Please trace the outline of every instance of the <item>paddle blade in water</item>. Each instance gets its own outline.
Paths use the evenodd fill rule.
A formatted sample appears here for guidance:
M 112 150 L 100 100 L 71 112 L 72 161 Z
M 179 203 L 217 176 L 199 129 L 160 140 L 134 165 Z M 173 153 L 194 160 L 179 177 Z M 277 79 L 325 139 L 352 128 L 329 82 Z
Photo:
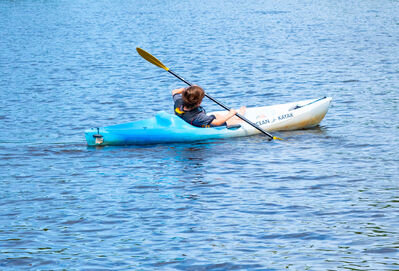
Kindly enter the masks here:
M 163 64 L 163 63 L 153 56 L 144 50 L 140 48 L 137 47 L 136 49 L 139 54 L 146 60 L 151 63 L 161 68 L 166 70 L 167 71 L 170 69 Z

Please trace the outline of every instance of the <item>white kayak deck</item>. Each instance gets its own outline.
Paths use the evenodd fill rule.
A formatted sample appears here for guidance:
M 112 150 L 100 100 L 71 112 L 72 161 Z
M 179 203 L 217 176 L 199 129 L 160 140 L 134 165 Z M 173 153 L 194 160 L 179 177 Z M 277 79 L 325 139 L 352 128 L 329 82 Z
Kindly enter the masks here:
M 331 97 L 323 97 L 325 98 L 317 99 L 305 100 L 297 102 L 275 105 L 251 108 L 247 108 L 244 116 L 251 121 L 258 125 L 263 129 L 267 131 L 281 131 L 303 129 L 314 127 L 320 123 L 326 114 L 332 99 Z M 254 134 L 260 132 L 248 124 L 244 122 L 240 124 L 247 130 L 248 134 Z M 209 114 L 219 113 L 223 114 L 227 111 L 216 111 Z

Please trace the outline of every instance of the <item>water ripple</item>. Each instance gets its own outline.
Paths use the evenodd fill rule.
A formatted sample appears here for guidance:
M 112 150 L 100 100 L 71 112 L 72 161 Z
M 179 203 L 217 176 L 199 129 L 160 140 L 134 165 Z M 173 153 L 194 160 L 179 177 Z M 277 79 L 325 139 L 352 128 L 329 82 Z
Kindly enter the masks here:
M 151 2 L 73 1 L 0 1 L 0 8 L 0 171 L 0 266 L 2 270 L 38 269 L 131 270 L 388 270 L 399 270 L 398 243 L 398 126 L 396 122 L 399 61 L 398 54 L 398 8 L 394 1 L 369 2 L 349 1 L 295 1 L 277 2 L 175 1 L 159 3 Z M 135 51 L 136 45 L 146 49 L 188 80 L 201 85 L 213 96 L 232 107 L 268 105 L 326 96 L 333 96 L 331 108 L 320 126 L 311 129 L 277 133 L 284 141 L 268 142 L 261 136 L 187 144 L 94 148 L 86 147 L 83 134 L 84 129 L 148 118 L 160 110 L 171 112 L 170 90 L 183 86 L 181 82 L 143 60 Z M 220 108 L 206 99 L 203 104 L 209 112 Z

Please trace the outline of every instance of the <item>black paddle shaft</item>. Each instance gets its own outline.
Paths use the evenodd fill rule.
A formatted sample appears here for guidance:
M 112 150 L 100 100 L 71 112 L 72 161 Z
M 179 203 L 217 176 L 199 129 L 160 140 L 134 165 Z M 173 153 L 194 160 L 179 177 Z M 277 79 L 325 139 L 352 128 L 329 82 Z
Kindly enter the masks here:
M 274 137 L 265 131 L 260 127 L 256 124 L 246 118 L 238 113 L 235 114 L 235 115 L 255 128 L 261 132 L 269 137 L 269 140 L 272 140 Z M 225 105 L 205 93 L 205 95 L 206 97 L 225 109 L 225 110 L 230 111 L 231 109 Z M 187 84 L 187 85 L 192 86 L 192 84 L 169 69 L 167 71 L 179 79 Z

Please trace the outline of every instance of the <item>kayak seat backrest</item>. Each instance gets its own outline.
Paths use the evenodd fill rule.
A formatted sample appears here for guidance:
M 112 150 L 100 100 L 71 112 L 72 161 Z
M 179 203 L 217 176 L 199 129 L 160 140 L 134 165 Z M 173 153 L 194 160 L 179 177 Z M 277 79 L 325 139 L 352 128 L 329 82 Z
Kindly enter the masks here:
M 156 118 L 156 123 L 157 125 L 169 127 L 172 126 L 172 118 L 171 118 L 173 115 L 165 113 L 166 112 L 161 112 L 157 114 L 156 113 L 155 120 Z
M 160 112 L 155 115 L 155 121 L 157 126 L 167 127 L 182 128 L 186 128 L 193 127 L 193 126 L 189 124 L 179 117 L 175 115 L 170 114 L 162 111 L 163 112 Z

